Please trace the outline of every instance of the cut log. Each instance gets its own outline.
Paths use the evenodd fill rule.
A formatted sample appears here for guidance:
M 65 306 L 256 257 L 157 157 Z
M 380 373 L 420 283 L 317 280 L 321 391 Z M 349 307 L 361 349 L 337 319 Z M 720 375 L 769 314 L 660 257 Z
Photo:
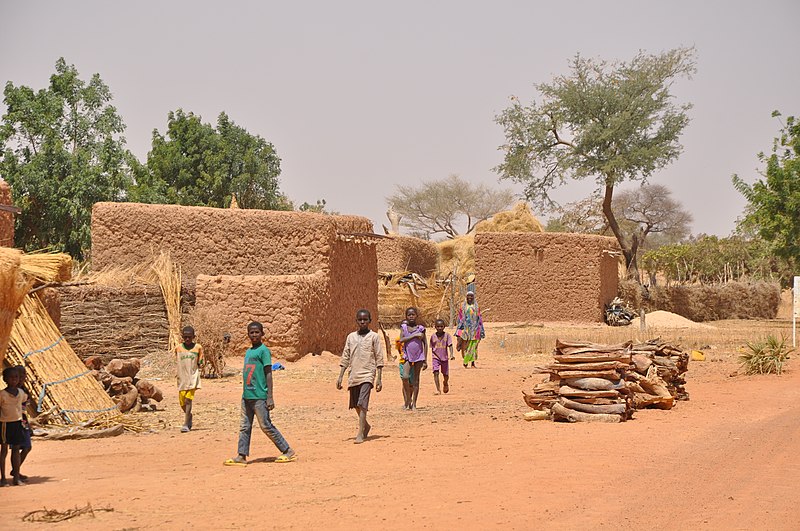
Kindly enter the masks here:
M 114 359 L 109 362 L 106 367 L 106 371 L 115 376 L 120 377 L 127 377 L 134 378 L 140 369 L 140 360 L 137 358 L 131 358 L 129 359 Z
M 528 421 L 541 420 L 546 420 L 550 418 L 550 410 L 539 410 L 537 411 L 533 411 L 527 412 L 523 414 L 523 418 Z
M 623 398 L 595 398 L 573 397 L 568 397 L 573 401 L 585 404 L 626 404 L 627 400 Z
M 163 394 L 161 390 L 149 381 L 145 380 L 139 380 L 136 384 L 136 388 L 143 400 L 147 399 L 151 399 L 160 402 L 163 398 Z
M 633 354 L 631 358 L 637 372 L 645 374 L 653 362 L 650 358 L 642 354 Z
M 138 393 L 135 386 L 131 386 L 130 390 L 124 394 L 112 398 L 117 402 L 118 407 L 121 412 L 126 412 L 130 410 L 137 405 Z
M 564 354 L 584 352 L 608 352 L 623 351 L 631 348 L 632 344 L 630 341 L 613 345 L 607 345 L 584 342 L 563 342 L 559 340 L 556 340 L 556 350 Z
M 572 371 L 559 371 L 558 373 L 560 377 L 564 379 L 581 378 L 601 378 L 614 381 L 620 380 L 621 376 L 619 372 L 615 371 L 582 371 L 574 370 Z
M 123 378 L 119 378 L 112 376 L 107 390 L 110 396 L 116 396 L 124 394 L 130 391 L 131 388 L 135 388 L 132 382 L 132 378 L 128 377 Z
M 547 369 L 551 371 L 574 370 L 591 371 L 595 370 L 599 371 L 608 370 L 627 370 L 632 367 L 630 364 L 617 361 L 606 361 L 602 362 L 588 362 L 566 363 L 558 363 L 549 365 Z
M 567 386 L 563 386 L 559 389 L 559 393 L 561 396 L 570 397 L 595 398 L 615 398 L 620 397 L 620 393 L 616 390 L 597 390 L 593 391 L 589 390 L 577 389 Z
M 559 399 L 559 404 L 569 409 L 581 412 L 595 414 L 613 414 L 626 416 L 628 412 L 627 404 L 596 405 L 594 404 L 585 404 L 573 401 L 563 397 Z
M 534 385 L 534 393 L 540 393 L 549 392 L 556 393 L 561 384 L 559 380 L 550 381 L 544 382 Z
M 564 380 L 568 386 L 575 388 L 587 390 L 604 390 L 619 389 L 625 387 L 626 383 L 622 380 L 616 382 L 601 378 L 576 378 Z
M 98 370 L 102 369 L 103 365 L 103 361 L 101 357 L 95 355 L 87 357 L 84 361 L 86 367 L 92 370 Z
M 665 409 L 667 410 L 673 408 L 674 402 L 671 397 L 662 397 L 645 393 L 634 393 L 633 400 L 633 406 L 637 409 L 641 409 L 652 406 L 661 409 Z
M 560 363 L 585 363 L 614 361 L 629 364 L 631 360 L 631 356 L 628 354 L 616 353 L 594 353 L 588 352 L 577 355 L 568 355 L 554 354 L 554 359 Z
M 564 420 L 570 422 L 591 422 L 614 423 L 622 422 L 623 418 L 619 415 L 611 414 L 596 414 L 584 413 L 569 409 L 557 403 L 555 403 L 552 408 L 553 418 L 559 420 Z

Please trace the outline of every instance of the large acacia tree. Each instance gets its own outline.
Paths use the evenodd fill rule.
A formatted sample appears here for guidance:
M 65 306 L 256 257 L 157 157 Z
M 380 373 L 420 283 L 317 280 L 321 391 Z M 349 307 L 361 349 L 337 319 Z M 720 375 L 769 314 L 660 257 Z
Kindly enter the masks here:
M 524 183 L 528 200 L 551 203 L 549 192 L 569 179 L 595 179 L 602 202 L 602 209 L 611 230 L 619 242 L 632 276 L 637 275 L 636 257 L 639 239 L 637 234 L 625 235 L 611 206 L 615 187 L 626 180 L 644 180 L 677 158 L 683 148 L 677 139 L 689 121 L 687 112 L 691 105 L 676 103 L 671 91 L 674 82 L 681 77 L 690 77 L 695 71 L 695 52 L 693 48 L 679 48 L 654 55 L 639 53 L 629 61 L 610 62 L 576 56 L 570 63 L 569 73 L 535 86 L 539 93 L 538 100 L 526 106 L 516 98 L 495 120 L 504 128 L 506 143 L 500 148 L 504 153 L 504 160 L 495 170 L 504 178 Z
M 408 186 L 398 185 L 395 192 L 387 198 L 388 205 L 400 218 L 400 225 L 408 229 L 412 234 L 425 237 L 443 233 L 448 239 L 472 232 L 477 224 L 498 212 L 509 208 L 515 198 L 510 190 L 490 188 L 484 185 L 475 185 L 456 175 L 451 175 L 445 179 L 424 182 L 419 186 Z

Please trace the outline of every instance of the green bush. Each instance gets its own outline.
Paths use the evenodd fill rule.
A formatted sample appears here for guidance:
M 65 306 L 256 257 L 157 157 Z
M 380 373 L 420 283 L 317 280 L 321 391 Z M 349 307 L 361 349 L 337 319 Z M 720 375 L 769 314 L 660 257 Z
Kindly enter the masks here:
M 776 336 L 770 334 L 763 338 L 756 341 L 747 343 L 747 350 L 739 358 L 742 366 L 745 370 L 747 374 L 781 374 L 783 369 L 784 364 L 793 350 L 787 344 L 786 339 L 783 335 L 779 340 Z

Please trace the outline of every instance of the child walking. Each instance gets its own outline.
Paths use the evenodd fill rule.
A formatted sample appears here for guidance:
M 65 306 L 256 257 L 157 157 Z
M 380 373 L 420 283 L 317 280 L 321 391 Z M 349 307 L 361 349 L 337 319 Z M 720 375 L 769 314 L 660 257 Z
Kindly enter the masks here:
M 421 372 L 427 368 L 427 346 L 425 326 L 416 323 L 418 313 L 416 307 L 408 307 L 405 313 L 406 324 L 401 326 L 401 332 L 400 341 L 404 344 L 405 357 L 403 385 L 407 386 L 406 402 L 403 407 L 407 410 L 416 410 L 417 400 L 420 386 Z
M 193 421 L 192 406 L 196 390 L 201 388 L 200 369 L 204 362 L 203 346 L 195 342 L 195 331 L 191 326 L 187 326 L 182 329 L 182 343 L 175 348 L 177 363 L 177 382 L 179 394 L 179 402 L 184 414 L 184 423 L 181 429 L 182 434 L 188 432 L 192 429 Z
M 296 461 L 297 455 L 271 421 L 269 413 L 274 407 L 271 351 L 262 342 L 264 336 L 263 325 L 259 322 L 251 322 L 247 329 L 252 346 L 245 352 L 243 375 L 243 390 L 241 408 L 241 415 L 237 456 L 224 462 L 225 466 L 246 466 L 248 456 L 250 452 L 250 444 L 254 417 L 256 417 L 262 430 L 282 453 L 274 462 L 279 463 L 286 463 Z
M 358 444 L 362 443 L 367 439 L 371 426 L 367 420 L 367 416 L 371 391 L 374 385 L 376 392 L 380 392 L 382 388 L 382 370 L 384 363 L 383 345 L 377 333 L 369 329 L 371 318 L 370 311 L 361 308 L 356 315 L 358 330 L 348 335 L 342 354 L 340 362 L 340 372 L 336 385 L 337 389 L 342 389 L 342 382 L 345 371 L 348 367 L 350 371 L 348 378 L 349 400 L 349 409 L 355 409 L 359 420 L 358 431 L 354 442 Z
M 443 377 L 443 389 L 444 393 L 449 393 L 449 360 L 454 360 L 452 336 L 444 330 L 445 326 L 445 322 L 441 319 L 436 319 L 435 324 L 436 332 L 430 336 L 430 348 L 432 355 L 432 366 L 437 395 L 441 393 L 440 387 L 439 374 L 440 370 Z
M 404 343 L 398 338 L 396 342 L 396 347 L 399 353 L 399 370 L 401 381 L 401 386 L 404 402 L 403 408 L 407 409 L 406 405 L 410 402 L 410 390 L 411 386 L 406 384 L 410 377 L 410 371 L 407 375 L 406 371 L 405 362 L 406 362 L 404 348 Z M 401 327 L 408 324 L 404 319 L 401 323 Z
M 21 448 L 25 441 L 22 419 L 23 405 L 29 397 L 19 386 L 19 370 L 15 367 L 9 367 L 3 370 L 2 375 L 7 387 L 0 392 L 0 487 L 7 486 L 7 481 L 5 471 L 5 463 L 10 447 L 11 453 L 11 473 L 14 485 L 25 485 L 24 480 L 20 477 L 21 453 Z
M 32 448 L 32 431 L 28 419 L 26 410 L 30 399 L 30 394 L 25 386 L 27 378 L 27 373 L 24 365 L 17 365 L 16 368 L 18 370 L 19 378 L 18 388 L 25 392 L 28 399 L 22 403 L 22 422 L 24 441 L 20 449 L 20 472 L 19 476 L 22 481 L 27 481 L 28 477 L 21 472 L 21 468 Z

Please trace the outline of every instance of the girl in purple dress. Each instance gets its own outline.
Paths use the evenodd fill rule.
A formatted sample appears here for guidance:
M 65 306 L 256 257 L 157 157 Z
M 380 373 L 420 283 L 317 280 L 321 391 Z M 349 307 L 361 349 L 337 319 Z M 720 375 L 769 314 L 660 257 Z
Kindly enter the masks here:
M 427 352 L 428 348 L 425 327 L 416 322 L 418 314 L 417 308 L 410 307 L 405 311 L 406 323 L 401 325 L 400 341 L 404 346 L 405 358 L 403 384 L 406 388 L 404 410 L 415 410 L 419 391 L 421 371 L 427 368 Z

